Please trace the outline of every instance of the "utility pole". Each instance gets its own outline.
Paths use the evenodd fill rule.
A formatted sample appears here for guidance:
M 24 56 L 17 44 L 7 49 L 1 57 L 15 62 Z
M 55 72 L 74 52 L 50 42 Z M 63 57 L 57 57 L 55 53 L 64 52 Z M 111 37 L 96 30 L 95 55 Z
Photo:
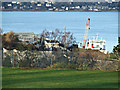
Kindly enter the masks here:
M 55 68 L 55 64 L 53 64 L 54 69 Z M 54 57 L 54 62 L 55 60 L 55 55 Z
M 52 49 L 51 51 L 51 69 L 52 67 Z
M 13 49 L 13 69 L 15 66 L 15 53 Z
M 15 66 L 15 54 L 17 51 L 15 48 L 13 51 L 13 69 Z
M 33 69 L 33 56 L 31 54 L 31 65 Z M 33 51 L 32 49 L 32 53 L 33 55 Z
M 102 65 L 103 63 L 103 53 L 102 55 Z
M 96 41 L 98 41 L 98 34 L 97 32 Z
M 2 60 L 4 60 L 4 49 L 2 49 Z
M 85 72 L 86 70 L 86 55 L 85 57 Z
M 64 26 L 64 37 L 65 35 L 64 40 L 64 44 L 66 47 L 66 26 Z
M 70 67 L 70 55 L 68 53 L 68 67 Z

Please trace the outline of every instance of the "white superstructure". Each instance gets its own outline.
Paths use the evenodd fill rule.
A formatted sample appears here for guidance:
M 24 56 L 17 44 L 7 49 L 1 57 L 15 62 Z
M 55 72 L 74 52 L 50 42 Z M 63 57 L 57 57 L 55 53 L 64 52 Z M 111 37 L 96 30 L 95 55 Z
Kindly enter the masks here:
M 106 41 L 101 38 L 99 41 L 98 37 L 98 33 L 96 39 L 94 37 L 92 40 L 88 40 L 87 43 L 86 49 L 99 50 L 102 52 L 107 53 L 106 46 Z

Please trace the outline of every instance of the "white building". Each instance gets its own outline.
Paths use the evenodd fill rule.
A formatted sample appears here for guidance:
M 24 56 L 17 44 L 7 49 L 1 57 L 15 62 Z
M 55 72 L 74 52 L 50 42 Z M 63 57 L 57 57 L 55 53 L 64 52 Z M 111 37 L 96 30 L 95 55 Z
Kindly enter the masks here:
M 33 32 L 15 32 L 17 33 L 13 33 L 17 36 L 18 36 L 19 40 L 24 41 L 34 41 L 35 35 Z
M 42 4 L 37 4 L 38 7 L 42 6 L 40 5 Z
M 46 48 L 50 48 L 55 47 L 55 48 L 59 47 L 59 42 L 54 40 L 49 40 L 51 39 L 46 38 L 45 42 L 45 46 Z
M 8 4 L 9 7 L 13 5 L 12 4 Z

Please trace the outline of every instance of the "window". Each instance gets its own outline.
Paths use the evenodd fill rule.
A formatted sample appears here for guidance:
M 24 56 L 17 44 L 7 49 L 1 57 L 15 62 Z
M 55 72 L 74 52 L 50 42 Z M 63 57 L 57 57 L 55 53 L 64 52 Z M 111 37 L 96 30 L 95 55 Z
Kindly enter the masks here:
M 105 45 L 103 45 L 103 49 L 105 50 Z
M 96 45 L 96 47 L 99 47 L 99 45 Z

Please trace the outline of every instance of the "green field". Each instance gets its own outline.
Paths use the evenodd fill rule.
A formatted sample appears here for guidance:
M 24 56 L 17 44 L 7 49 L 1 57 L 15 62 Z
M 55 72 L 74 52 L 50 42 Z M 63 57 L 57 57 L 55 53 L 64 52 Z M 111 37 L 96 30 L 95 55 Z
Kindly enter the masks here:
M 23 69 L 7 68 L 3 68 L 2 71 L 2 82 L 3 88 L 118 88 L 118 72 L 116 71 L 86 71 L 68 70 L 56 70 L 38 69 Z

